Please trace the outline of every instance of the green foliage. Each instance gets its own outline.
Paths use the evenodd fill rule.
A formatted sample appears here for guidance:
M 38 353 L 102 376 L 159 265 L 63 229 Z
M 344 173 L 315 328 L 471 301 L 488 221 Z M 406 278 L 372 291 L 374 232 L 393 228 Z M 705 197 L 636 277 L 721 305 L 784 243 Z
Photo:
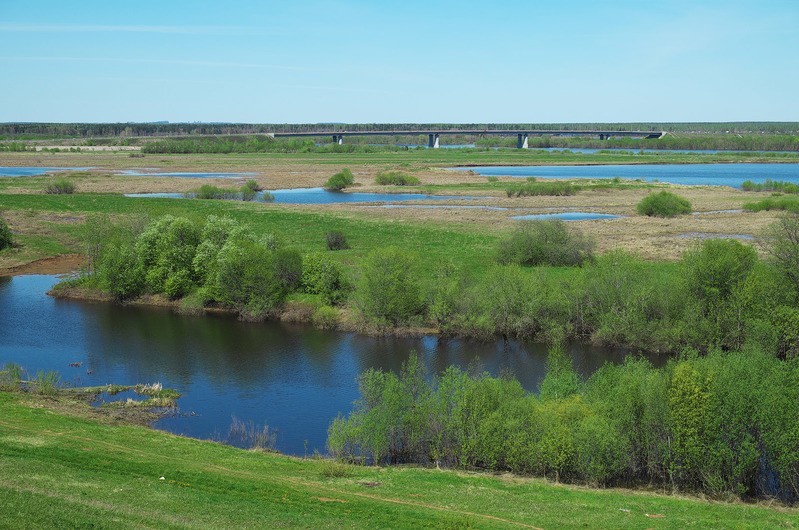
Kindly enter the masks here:
M 384 171 L 378 173 L 376 176 L 376 184 L 381 185 L 410 186 L 420 185 L 420 181 L 417 177 L 398 171 Z
M 579 387 L 579 381 L 571 360 L 562 344 L 556 344 L 549 349 L 547 361 L 547 370 L 546 375 L 540 386 L 540 396 L 542 400 L 561 399 L 577 394 Z
M 56 179 L 50 183 L 46 186 L 45 191 L 48 194 L 71 194 L 75 192 L 76 187 L 74 183 L 65 178 L 61 177 Z
M 762 192 L 764 191 L 786 193 L 799 193 L 799 185 L 793 183 L 782 181 L 775 181 L 767 178 L 763 183 L 756 183 L 750 180 L 744 181 L 741 186 L 742 191 L 747 191 Z
M 275 197 L 271 192 L 267 191 L 263 191 L 259 196 L 259 200 L 262 202 L 273 202 L 275 201 Z
M 302 261 L 302 271 L 301 284 L 304 291 L 310 294 L 317 294 L 322 296 L 327 304 L 338 305 L 344 302 L 351 287 L 340 264 L 323 254 L 318 252 L 307 254 Z
M 648 216 L 665 217 L 674 217 L 678 215 L 687 214 L 691 212 L 692 208 L 689 201 L 673 193 L 664 190 L 659 192 L 652 193 L 648 195 L 638 203 L 636 209 L 639 214 Z
M 543 182 L 537 182 L 534 177 L 529 177 L 527 183 L 523 184 L 510 185 L 506 189 L 506 193 L 508 197 L 543 196 L 567 196 L 574 195 L 577 191 L 577 187 L 568 182 L 555 181 Z
M 332 191 L 340 191 L 354 183 L 354 177 L 352 173 L 348 168 L 344 168 L 343 170 L 331 176 L 327 181 L 325 185 L 325 188 Z
M 132 245 L 128 243 L 120 243 L 106 246 L 97 267 L 100 286 L 119 300 L 126 300 L 138 297 L 145 289 L 145 275 L 143 267 Z
M 276 277 L 281 283 L 287 292 L 293 291 L 299 287 L 302 279 L 303 271 L 303 260 L 301 255 L 296 249 L 290 248 L 280 248 L 273 251 L 273 265 Z
M 369 370 L 360 379 L 361 398 L 348 418 L 338 417 L 330 427 L 328 445 L 333 455 L 352 461 L 451 465 L 547 476 L 563 480 L 610 486 L 640 483 L 717 495 L 773 496 L 792 500 L 799 490 L 799 365 L 754 351 L 722 353 L 716 350 L 701 358 L 691 352 L 657 370 L 644 360 L 627 359 L 623 365 L 605 365 L 580 386 L 564 350 L 553 348 L 540 397 L 524 392 L 515 380 L 467 373 L 453 367 L 434 377 L 427 376 L 417 357 L 412 356 L 399 375 Z
M 585 262 L 593 260 L 593 253 L 594 243 L 583 235 L 578 229 L 571 229 L 561 220 L 535 220 L 521 222 L 510 237 L 501 241 L 498 250 L 497 261 L 502 264 L 516 264 L 530 266 L 544 265 L 565 266 L 581 265 Z
M 0 250 L 13 246 L 13 236 L 11 231 L 6 221 L 0 216 Z
M 358 301 L 360 309 L 368 319 L 382 324 L 386 323 L 394 325 L 407 324 L 424 310 L 421 287 L 416 275 L 417 259 L 396 246 L 373 250 L 364 260 L 358 292 Z
M 795 214 L 799 214 L 799 197 L 793 196 L 778 196 L 776 197 L 771 197 L 755 202 L 744 203 L 743 208 L 746 210 L 754 212 L 777 210 L 784 210 Z
M 0 371 L 0 390 L 7 391 L 12 391 L 17 390 L 20 388 L 23 376 L 23 372 L 22 367 L 14 363 L 6 363 Z
M 222 188 L 209 184 L 204 184 L 194 191 L 186 193 L 186 197 L 190 198 L 208 200 L 231 200 L 240 198 L 240 193 L 234 189 Z
M 338 231 L 330 231 L 325 234 L 326 247 L 330 250 L 345 250 L 350 248 L 349 244 L 346 237 L 342 232 Z
M 781 272 L 792 284 L 795 296 L 799 299 L 799 213 L 783 215 L 769 230 L 770 242 L 769 251 Z
M 339 313 L 337 309 L 333 307 L 325 305 L 319 307 L 314 310 L 311 320 L 314 326 L 319 329 L 328 330 L 334 329 L 338 326 Z
M 262 188 L 258 182 L 254 179 L 248 179 L 245 184 L 244 187 L 254 192 L 257 192 L 262 190 Z
M 220 250 L 217 258 L 218 262 L 217 290 L 221 302 L 236 309 L 246 318 L 255 320 L 263 318 L 283 302 L 287 293 L 286 283 L 276 274 L 274 253 L 262 244 L 249 240 L 228 240 Z

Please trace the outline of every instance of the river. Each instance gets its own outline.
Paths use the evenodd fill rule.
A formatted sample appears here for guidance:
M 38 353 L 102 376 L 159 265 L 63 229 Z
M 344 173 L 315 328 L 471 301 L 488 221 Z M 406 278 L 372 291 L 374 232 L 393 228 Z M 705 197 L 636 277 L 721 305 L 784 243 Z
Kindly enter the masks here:
M 483 343 L 458 340 L 443 340 L 431 335 L 417 338 L 371 337 L 345 332 L 320 331 L 310 327 L 273 322 L 245 323 L 230 317 L 180 315 L 168 310 L 53 299 L 45 294 L 58 280 L 55 276 L 35 275 L 0 278 L 0 366 L 13 361 L 33 374 L 40 370 L 58 370 L 66 384 L 78 386 L 159 382 L 182 393 L 178 413 L 159 420 L 154 427 L 180 434 L 206 439 L 225 439 L 233 417 L 277 430 L 277 449 L 289 454 L 301 455 L 318 450 L 324 453 L 327 427 L 338 414 L 347 414 L 358 397 L 357 376 L 369 368 L 397 371 L 412 352 L 418 352 L 431 373 L 439 373 L 452 363 L 465 369 L 476 363 L 494 376 L 504 369 L 512 371 L 526 389 L 534 392 L 545 374 L 546 349 L 543 345 L 506 341 Z M 572 344 L 570 351 L 578 371 L 584 378 L 606 362 L 621 362 L 623 353 Z

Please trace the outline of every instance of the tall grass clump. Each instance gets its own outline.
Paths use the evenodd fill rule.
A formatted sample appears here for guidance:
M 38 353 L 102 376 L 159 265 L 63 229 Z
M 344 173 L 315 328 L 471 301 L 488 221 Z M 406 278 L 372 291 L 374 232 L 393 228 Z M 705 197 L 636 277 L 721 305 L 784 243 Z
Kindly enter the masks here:
M 50 183 L 46 186 L 45 191 L 48 194 L 71 194 L 75 192 L 76 188 L 75 184 L 69 180 L 65 178 L 61 177 L 56 179 Z
M 11 231 L 6 221 L 0 216 L 0 250 L 13 246 L 13 236 Z
M 593 260 L 594 242 L 577 229 L 571 229 L 561 220 L 534 220 L 521 222 L 510 236 L 500 242 L 496 260 L 502 264 L 514 264 L 530 266 L 544 265 L 561 266 L 570 266 L 581 265 L 585 262 Z
M 344 168 L 339 172 L 331 176 L 327 181 L 324 187 L 330 191 L 340 191 L 354 184 L 354 177 L 352 173 L 348 168 Z
M 741 186 L 742 191 L 761 192 L 765 191 L 769 192 L 792 193 L 799 193 L 799 185 L 790 182 L 767 179 L 761 183 L 756 183 L 750 180 L 744 181 Z
M 22 367 L 14 363 L 7 363 L 0 371 L 0 390 L 12 391 L 20 388 L 23 376 L 23 372 Z
M 409 186 L 410 185 L 414 186 L 420 184 L 420 180 L 416 177 L 399 171 L 386 171 L 382 172 L 379 172 L 376 177 L 376 184 L 381 185 Z
M 506 193 L 508 197 L 543 196 L 568 196 L 573 195 L 577 192 L 577 187 L 568 182 L 553 181 L 549 182 L 537 182 L 535 180 L 522 184 L 512 185 L 506 188 Z M 529 178 L 535 179 L 533 176 Z
M 692 209 L 691 203 L 686 199 L 666 190 L 650 194 L 640 201 L 636 207 L 637 212 L 642 215 L 653 217 L 674 217 L 678 215 L 691 213 Z
M 755 212 L 777 210 L 782 210 L 794 213 L 799 213 L 799 197 L 793 196 L 779 196 L 775 197 L 771 197 L 755 202 L 751 202 L 743 204 L 743 208 L 748 211 Z

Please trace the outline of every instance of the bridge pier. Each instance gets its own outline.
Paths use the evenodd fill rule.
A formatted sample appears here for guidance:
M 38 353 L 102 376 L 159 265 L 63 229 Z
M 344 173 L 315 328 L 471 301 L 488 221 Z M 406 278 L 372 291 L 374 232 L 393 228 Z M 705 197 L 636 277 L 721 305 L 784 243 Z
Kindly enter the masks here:
M 522 149 L 527 149 L 528 147 L 528 134 L 526 133 L 519 133 L 517 136 L 517 148 Z
M 440 147 L 439 140 L 439 136 L 438 132 L 433 134 L 428 134 L 428 147 L 431 148 L 438 148 Z
M 599 134 L 599 140 L 609 140 L 611 136 L 610 134 Z
M 334 144 L 342 145 L 343 143 L 343 135 L 334 135 L 336 134 L 332 135 L 332 139 Z

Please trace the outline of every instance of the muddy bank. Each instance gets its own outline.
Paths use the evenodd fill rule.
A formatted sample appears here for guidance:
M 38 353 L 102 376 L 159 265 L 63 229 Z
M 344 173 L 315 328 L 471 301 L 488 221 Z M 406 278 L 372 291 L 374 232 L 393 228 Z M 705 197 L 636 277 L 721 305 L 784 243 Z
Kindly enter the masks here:
M 38 260 L 25 264 L 4 268 L 0 268 L 0 277 L 5 276 L 32 275 L 42 274 L 51 275 L 66 274 L 76 271 L 86 264 L 85 256 L 78 254 L 63 254 L 57 256 Z

